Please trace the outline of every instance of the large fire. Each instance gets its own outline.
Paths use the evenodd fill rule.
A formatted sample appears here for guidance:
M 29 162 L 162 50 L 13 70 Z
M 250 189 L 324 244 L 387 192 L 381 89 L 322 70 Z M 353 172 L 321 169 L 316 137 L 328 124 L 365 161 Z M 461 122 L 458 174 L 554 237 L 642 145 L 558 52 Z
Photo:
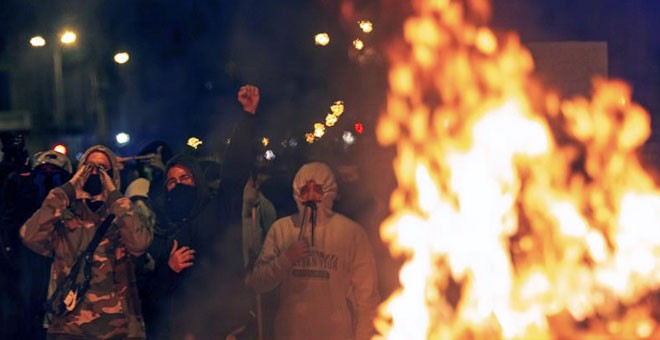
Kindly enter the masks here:
M 594 81 L 593 97 L 566 100 L 543 90 L 532 78 L 533 59 L 514 33 L 498 35 L 486 26 L 491 10 L 487 0 L 413 1 L 414 15 L 405 21 L 402 41 L 392 44 L 390 54 L 389 92 L 385 112 L 378 123 L 377 136 L 382 145 L 396 145 L 398 154 L 394 162 L 398 185 L 389 202 L 393 212 L 381 228 L 381 236 L 389 242 L 392 253 L 408 258 L 400 273 L 401 288 L 382 305 L 375 325 L 382 337 L 394 339 L 483 339 L 660 338 L 660 331 L 652 311 L 660 280 L 660 191 L 635 154 L 650 135 L 650 117 L 644 109 L 631 101 L 631 89 L 623 82 L 602 79 Z

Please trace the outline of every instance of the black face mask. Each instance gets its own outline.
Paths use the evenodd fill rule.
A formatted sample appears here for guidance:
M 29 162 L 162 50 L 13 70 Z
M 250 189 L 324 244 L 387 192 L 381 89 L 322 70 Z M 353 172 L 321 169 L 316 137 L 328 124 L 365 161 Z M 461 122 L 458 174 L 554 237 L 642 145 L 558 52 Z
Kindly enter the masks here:
M 189 218 L 195 205 L 197 196 L 197 188 L 192 186 L 181 184 L 177 184 L 173 189 L 167 192 L 165 206 L 167 216 L 174 222 L 179 222 L 184 221 Z
M 103 186 L 100 175 L 98 174 L 90 174 L 88 178 L 83 187 L 83 190 L 90 194 L 91 196 L 95 196 L 99 194 L 103 191 Z

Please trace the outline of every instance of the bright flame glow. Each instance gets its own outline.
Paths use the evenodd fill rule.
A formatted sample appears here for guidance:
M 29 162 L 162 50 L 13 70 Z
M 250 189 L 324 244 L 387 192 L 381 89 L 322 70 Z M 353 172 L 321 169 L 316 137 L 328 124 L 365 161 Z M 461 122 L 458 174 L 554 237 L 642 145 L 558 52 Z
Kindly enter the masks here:
M 315 140 L 316 137 L 315 136 L 313 133 L 306 133 L 305 135 L 305 139 L 307 143 L 312 144 Z
M 36 47 L 42 47 L 46 45 L 46 43 L 45 39 L 41 36 L 34 36 L 29 41 L 31 46 Z
M 124 64 L 129 61 L 130 57 L 128 53 L 126 52 L 119 52 L 114 55 L 114 61 L 119 64 Z
M 319 46 L 325 46 L 329 44 L 330 40 L 330 38 L 328 34 L 326 33 L 319 33 L 315 35 L 315 44 Z
M 392 254 L 407 259 L 400 272 L 400 288 L 381 307 L 375 325 L 384 339 L 579 339 L 660 338 L 660 328 L 653 314 L 659 306 L 648 306 L 660 289 L 660 229 L 656 225 L 660 218 L 660 189 L 641 165 L 636 153 L 650 135 L 649 113 L 632 101 L 631 88 L 621 81 L 595 79 L 592 98 L 561 99 L 554 94 L 528 91 L 540 88 L 532 77 L 533 63 L 531 55 L 514 34 L 499 35 L 484 26 L 491 13 L 488 1 L 415 1 L 412 16 L 404 21 L 402 40 L 393 41 L 390 51 L 389 89 L 386 107 L 375 132 L 381 145 L 396 145 L 397 155 L 393 163 L 398 184 L 390 199 L 391 216 L 381 225 L 381 237 L 388 242 Z

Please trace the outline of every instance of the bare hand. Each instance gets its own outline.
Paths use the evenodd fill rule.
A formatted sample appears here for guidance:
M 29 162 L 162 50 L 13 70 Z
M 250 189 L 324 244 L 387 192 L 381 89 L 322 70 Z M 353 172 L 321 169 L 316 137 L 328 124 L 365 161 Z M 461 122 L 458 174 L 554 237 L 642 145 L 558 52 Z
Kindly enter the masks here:
M 116 190 L 116 187 L 113 179 L 108 175 L 106 171 L 99 168 L 97 168 L 104 188 L 107 192 L 108 193 L 112 192 Z
M 242 107 L 244 111 L 248 112 L 253 115 L 255 114 L 257 109 L 260 97 L 259 90 L 256 86 L 249 85 L 245 85 L 240 88 L 238 92 L 237 98 Z
M 68 182 L 73 185 L 77 197 L 81 196 L 84 191 L 83 188 L 84 185 L 92 171 L 92 167 L 89 163 L 85 165 L 81 166 Z
M 285 254 L 291 263 L 296 263 L 301 260 L 308 256 L 310 251 L 310 247 L 307 241 L 303 239 L 295 242 L 285 251 Z
M 195 250 L 188 248 L 190 247 L 184 246 L 178 249 L 178 243 L 175 238 L 174 244 L 169 257 L 168 264 L 169 266 L 174 272 L 179 273 L 185 269 L 193 265 Z

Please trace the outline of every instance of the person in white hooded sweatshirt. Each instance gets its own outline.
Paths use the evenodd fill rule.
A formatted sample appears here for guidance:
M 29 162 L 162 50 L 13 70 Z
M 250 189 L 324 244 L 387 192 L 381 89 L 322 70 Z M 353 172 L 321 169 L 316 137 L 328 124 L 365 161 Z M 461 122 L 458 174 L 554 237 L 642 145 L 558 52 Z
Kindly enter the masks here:
M 279 288 L 279 305 L 275 318 L 275 338 L 289 340 L 308 339 L 370 339 L 374 334 L 373 321 L 380 298 L 378 287 L 375 261 L 367 235 L 360 225 L 346 217 L 333 211 L 332 206 L 337 194 L 337 185 L 331 169 L 323 163 L 314 162 L 302 165 L 294 179 L 293 186 L 294 198 L 298 206 L 299 213 L 276 220 L 269 230 L 261 252 L 253 270 L 246 278 L 246 284 L 260 293 Z

